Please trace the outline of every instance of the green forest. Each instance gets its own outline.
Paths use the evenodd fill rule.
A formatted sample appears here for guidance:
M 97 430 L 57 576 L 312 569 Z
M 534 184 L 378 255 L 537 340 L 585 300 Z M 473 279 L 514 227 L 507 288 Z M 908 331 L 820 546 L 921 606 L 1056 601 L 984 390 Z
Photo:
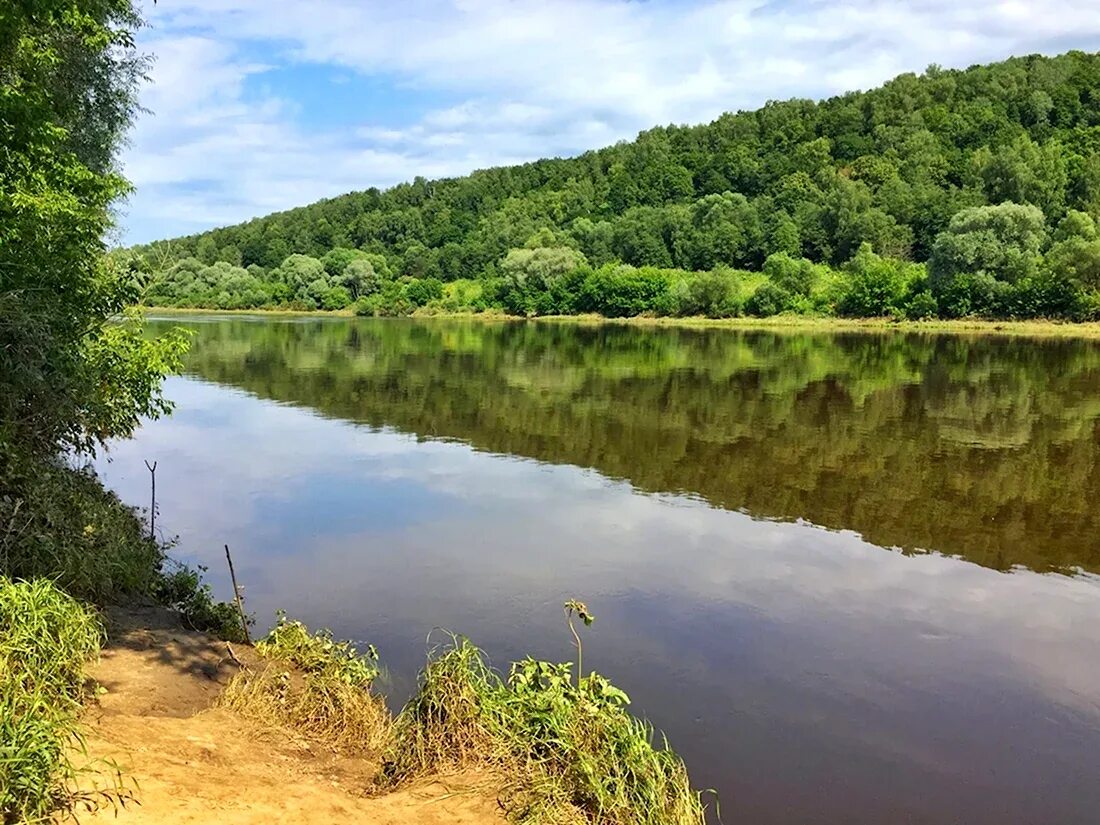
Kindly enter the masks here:
M 922 74 L 904 74 L 877 88 L 816 102 L 797 98 L 722 116 L 708 125 L 656 127 L 627 142 L 574 157 L 478 171 L 468 176 L 357 192 L 201 234 L 116 251 L 115 259 L 134 278 L 146 305 L 228 309 L 271 308 L 348 310 L 367 315 L 493 311 L 519 315 L 595 313 L 605 316 L 769 316 L 783 313 L 854 317 L 960 317 L 1098 319 L 1100 310 L 1100 55 L 1071 52 L 1058 57 L 1027 56 L 957 71 L 931 66 Z

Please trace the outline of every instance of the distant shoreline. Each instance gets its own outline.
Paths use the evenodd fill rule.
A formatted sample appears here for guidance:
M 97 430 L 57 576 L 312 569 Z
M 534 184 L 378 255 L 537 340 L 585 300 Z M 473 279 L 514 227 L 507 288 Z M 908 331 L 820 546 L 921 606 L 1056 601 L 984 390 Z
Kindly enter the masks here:
M 1035 320 L 1005 321 L 970 319 L 915 321 L 897 321 L 886 318 L 852 319 L 779 315 L 767 318 L 648 317 L 611 318 L 595 315 L 557 315 L 526 318 L 499 313 L 420 312 L 406 317 L 422 320 L 441 319 L 469 319 L 487 322 L 520 321 L 591 326 L 603 324 L 648 327 L 710 329 L 834 332 L 894 332 L 940 334 L 1013 336 L 1018 337 L 1100 339 L 1100 322 L 1066 322 Z M 359 317 L 349 311 L 262 309 L 232 310 L 162 307 L 142 307 L 146 314 L 154 316 L 247 316 L 270 317 L 337 318 L 349 319 Z

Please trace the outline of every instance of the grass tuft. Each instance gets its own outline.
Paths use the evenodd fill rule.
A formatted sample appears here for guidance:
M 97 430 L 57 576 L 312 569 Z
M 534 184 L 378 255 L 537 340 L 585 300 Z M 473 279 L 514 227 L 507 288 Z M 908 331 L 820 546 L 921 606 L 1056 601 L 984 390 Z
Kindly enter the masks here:
M 277 623 L 266 638 L 256 643 L 256 651 L 269 662 L 263 668 L 241 670 L 228 685 L 221 699 L 222 704 L 262 723 L 291 728 L 312 739 L 326 744 L 341 752 L 373 752 L 381 749 L 390 737 L 391 718 L 382 698 L 369 690 L 378 673 L 377 654 L 372 647 L 362 655 L 348 642 L 334 641 L 327 630 L 311 634 L 306 626 L 280 613 Z
M 464 637 L 452 636 L 450 645 L 433 652 L 420 676 L 418 691 L 403 709 L 395 721 L 393 739 L 384 765 L 385 782 L 394 785 L 423 776 L 459 772 L 471 767 L 501 767 L 506 760 L 498 745 L 504 731 L 503 686 L 497 674 L 487 664 L 483 652 Z
M 392 786 L 430 775 L 479 768 L 495 771 L 505 780 L 501 798 L 512 820 L 527 823 L 597 822 L 612 825 L 702 825 L 705 816 L 699 793 L 692 791 L 684 763 L 662 740 L 658 744 L 651 726 L 628 713 L 629 697 L 596 672 L 575 682 L 571 677 L 572 663 L 557 664 L 528 658 L 513 665 L 506 682 L 487 663 L 483 653 L 466 639 L 456 637 L 450 646 L 429 659 L 416 694 L 395 721 L 393 738 L 383 769 L 383 782 Z

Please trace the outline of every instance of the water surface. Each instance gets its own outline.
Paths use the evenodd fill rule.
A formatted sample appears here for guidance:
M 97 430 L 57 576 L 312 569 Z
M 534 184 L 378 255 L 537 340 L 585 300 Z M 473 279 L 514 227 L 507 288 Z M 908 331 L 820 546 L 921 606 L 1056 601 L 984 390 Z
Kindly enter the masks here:
M 1100 346 L 1087 342 L 939 336 L 668 329 L 460 321 L 204 318 L 176 321 L 196 330 L 185 376 L 167 382 L 178 411 L 116 447 L 103 475 L 128 502 L 145 504 L 149 480 L 141 459 L 158 460 L 159 525 L 181 537 L 176 555 L 206 565 L 221 597 L 228 596 L 222 544 L 229 543 L 252 610 L 265 622 L 277 607 L 378 648 L 390 670 L 384 687 L 398 704 L 407 696 L 434 626 L 468 633 L 501 666 L 524 654 L 564 660 L 573 655 L 559 606 L 571 595 L 586 600 L 598 617 L 585 642 L 585 662 L 614 679 L 684 755 L 697 784 L 719 790 L 724 821 L 750 823 L 1096 823 L 1100 799 Z

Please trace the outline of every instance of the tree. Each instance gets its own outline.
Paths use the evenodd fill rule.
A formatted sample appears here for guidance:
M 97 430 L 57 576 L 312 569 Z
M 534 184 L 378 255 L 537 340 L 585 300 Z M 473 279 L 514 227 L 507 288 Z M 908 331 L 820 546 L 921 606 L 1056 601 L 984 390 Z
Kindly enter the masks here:
M 389 271 L 384 259 L 379 256 L 372 255 L 352 260 L 344 269 L 342 275 L 334 279 L 337 284 L 347 289 L 354 298 L 371 294 L 380 291 L 384 282 L 389 280 Z
M 501 263 L 500 271 L 520 289 L 545 289 L 566 274 L 586 265 L 587 261 L 581 252 L 567 247 L 547 247 L 530 249 L 511 249 Z
M 353 261 L 367 257 L 367 253 L 360 250 L 341 247 L 330 249 L 321 259 L 325 271 L 329 277 L 338 279 L 343 275 L 346 268 Z
M 286 285 L 292 294 L 296 293 L 303 288 L 320 280 L 327 285 L 324 266 L 320 260 L 306 255 L 296 254 L 287 257 L 273 274 L 276 280 Z
M 727 192 L 720 195 L 709 195 L 698 201 L 692 206 L 687 255 L 691 267 L 698 270 L 708 270 L 720 264 L 731 266 L 745 266 L 752 263 L 760 263 L 756 259 L 761 241 L 762 232 L 758 213 L 744 196 Z
M 134 49 L 133 34 L 140 21 L 129 0 L 38 0 L 4 4 L 0 19 L 0 320 L 0 472 L 15 449 L 47 454 L 66 448 L 82 449 L 131 432 L 141 415 L 155 415 L 169 408 L 159 392 L 160 378 L 177 364 L 183 345 L 180 335 L 147 341 L 133 315 L 123 324 L 108 324 L 139 296 L 130 273 L 104 255 L 103 237 L 111 225 L 110 205 L 127 191 L 127 184 L 115 171 L 115 153 L 136 106 L 136 87 L 147 65 Z
M 774 101 L 755 111 L 726 114 L 705 126 L 652 128 L 633 140 L 578 156 L 479 171 L 462 178 L 416 181 L 384 191 L 357 192 L 173 242 L 168 255 L 145 255 L 161 272 L 185 257 L 211 258 L 206 236 L 215 241 L 219 258 L 236 264 L 231 248 L 239 248 L 242 262 L 267 268 L 265 288 L 278 302 L 292 299 L 271 273 L 293 252 L 324 257 L 327 278 L 342 276 L 353 256 L 364 253 L 382 256 L 397 276 L 484 280 L 483 296 L 500 296 L 495 280 L 499 264 L 513 248 L 578 248 L 594 268 L 607 264 L 704 270 L 720 265 L 758 269 L 773 252 L 841 268 L 867 243 L 881 257 L 927 262 L 956 214 L 1004 202 L 1037 207 L 1051 227 L 1071 208 L 1100 215 L 1100 95 L 1094 94 L 1100 72 L 1100 54 L 1071 53 L 1055 58 L 1030 56 L 960 71 L 931 67 L 924 75 L 906 74 L 878 88 L 821 101 Z M 1037 273 L 1043 248 L 1007 253 L 998 264 L 988 244 L 972 261 L 961 247 L 975 240 L 942 240 L 937 272 L 949 256 L 959 259 L 951 277 L 937 282 L 937 298 L 949 287 L 969 307 L 1010 308 L 1006 290 Z M 1091 240 L 1060 246 L 1048 263 L 1074 273 L 1073 282 L 1087 283 Z M 788 293 L 797 306 L 834 307 L 847 273 L 829 278 L 829 296 Z M 570 305 L 560 285 L 533 310 Z M 690 279 L 669 276 L 679 297 Z M 360 294 L 351 281 L 340 282 L 354 297 Z M 374 273 L 386 277 L 375 259 Z
M 942 292 L 962 275 L 988 276 L 997 281 L 1013 283 L 1036 272 L 1042 259 L 1041 253 L 1048 236 L 1043 213 L 1037 207 L 1010 203 L 998 205 L 964 209 L 952 218 L 946 230 L 937 237 L 929 261 L 929 275 L 933 289 Z
M 1054 235 L 1055 241 L 1045 257 L 1046 267 L 1053 276 L 1068 278 L 1082 288 L 1089 290 L 1100 290 L 1100 236 L 1091 215 L 1071 210 L 1060 223 Z
M 1035 144 L 1027 134 L 1023 134 L 1014 141 L 992 153 L 988 148 L 980 150 L 978 156 L 985 193 L 990 202 L 997 203 L 1008 201 L 1035 205 L 1052 217 L 1057 216 L 1064 207 L 1068 180 L 1065 153 L 1060 145 L 1052 142 L 1042 146 Z

